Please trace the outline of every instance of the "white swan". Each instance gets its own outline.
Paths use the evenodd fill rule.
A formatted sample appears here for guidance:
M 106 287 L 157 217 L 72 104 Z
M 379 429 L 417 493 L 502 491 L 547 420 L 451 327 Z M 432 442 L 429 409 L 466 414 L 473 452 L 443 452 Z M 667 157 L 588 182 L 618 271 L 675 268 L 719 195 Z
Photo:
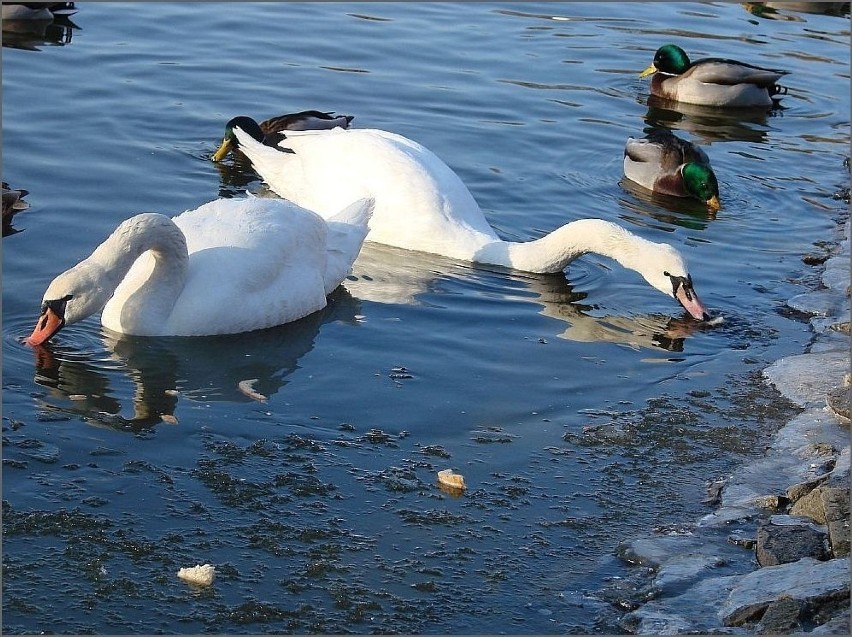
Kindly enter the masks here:
M 189 336 L 239 333 L 283 324 L 303 317 L 326 306 L 326 295 L 333 291 L 349 273 L 365 237 L 374 201 L 361 198 L 327 220 L 288 201 L 250 197 L 246 199 L 219 199 L 170 219 L 162 214 L 143 213 L 126 220 L 87 258 L 55 278 L 46 291 L 37 325 L 26 343 L 35 346 L 44 343 L 66 324 L 77 322 L 103 309 L 101 321 L 105 328 L 119 333 L 146 336 Z
M 234 127 L 235 141 L 274 193 L 326 216 L 357 197 L 373 197 L 376 203 L 367 240 L 402 248 L 437 254 L 457 259 L 539 273 L 559 273 L 573 260 L 589 251 L 604 255 L 641 274 L 652 287 L 676 299 L 698 321 L 710 318 L 694 291 L 684 260 L 671 245 L 647 241 L 612 223 L 597 219 L 582 219 L 567 224 L 535 241 L 510 242 L 500 239 L 459 177 L 439 158 L 422 145 L 399 135 L 379 130 L 359 129 L 287 132 L 280 146 L 293 152 L 284 152 L 263 144 L 260 128 L 247 130 Z

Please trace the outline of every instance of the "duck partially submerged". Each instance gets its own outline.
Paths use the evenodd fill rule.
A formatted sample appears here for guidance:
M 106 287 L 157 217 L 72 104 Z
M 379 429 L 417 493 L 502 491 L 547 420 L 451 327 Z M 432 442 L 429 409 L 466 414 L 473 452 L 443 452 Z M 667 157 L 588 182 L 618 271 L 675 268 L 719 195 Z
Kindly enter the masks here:
M 665 127 L 651 131 L 642 139 L 628 138 L 625 148 L 623 167 L 625 177 L 651 191 L 677 197 L 692 197 L 705 203 L 712 212 L 720 209 L 718 181 L 710 165 L 709 159 L 703 150 L 689 142 L 678 137 Z
M 696 295 L 682 256 L 670 245 L 648 241 L 611 222 L 598 219 L 578 219 L 534 241 L 516 242 L 502 240 L 490 225 L 473 196 L 455 172 L 427 148 L 402 136 L 381 130 L 365 129 L 289 132 L 281 144 L 290 154 L 265 145 L 261 140 L 236 126 L 234 130 L 238 145 L 275 194 L 327 216 L 349 198 L 374 197 L 376 204 L 367 240 L 405 249 L 437 254 L 455 259 L 539 273 L 561 273 L 570 262 L 588 252 L 602 254 L 639 273 L 652 287 L 677 300 L 695 319 L 706 320 L 710 317 Z
M 361 198 L 327 219 L 285 200 L 251 197 L 247 199 L 219 199 L 172 218 L 156 213 L 143 213 L 126 220 L 84 260 L 55 278 L 44 293 L 39 320 L 26 343 L 37 347 L 54 336 L 64 325 L 79 321 L 101 310 L 101 324 L 113 332 L 141 336 L 189 336 L 231 334 L 272 327 L 297 320 L 325 307 L 327 297 L 348 274 L 366 236 L 374 202 Z
M 673 44 L 667 44 L 657 50 L 652 64 L 640 74 L 640 78 L 653 74 L 650 90 L 652 94 L 667 99 L 706 106 L 725 107 L 741 107 L 770 106 L 787 91 L 776 83 L 787 71 L 762 68 L 739 61 L 720 58 L 704 58 L 691 62 L 684 50 Z
M 263 143 L 269 146 L 276 146 L 284 137 L 282 133 L 286 131 L 320 130 L 331 129 L 337 127 L 348 128 L 354 116 L 314 110 L 308 110 L 274 117 L 264 120 L 258 124 L 254 119 L 246 116 L 240 116 L 233 118 L 226 124 L 224 136 L 220 146 L 213 156 L 213 161 L 220 161 L 230 152 L 237 152 L 233 129 L 238 126 L 256 137 L 260 135 Z

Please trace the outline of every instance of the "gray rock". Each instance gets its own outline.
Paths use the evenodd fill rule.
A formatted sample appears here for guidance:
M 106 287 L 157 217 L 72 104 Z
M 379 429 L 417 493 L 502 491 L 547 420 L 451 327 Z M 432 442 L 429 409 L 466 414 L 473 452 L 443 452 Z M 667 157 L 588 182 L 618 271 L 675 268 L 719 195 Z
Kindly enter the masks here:
M 830 473 L 826 473 L 813 479 L 790 486 L 786 491 L 787 497 L 794 503 L 817 487 L 828 479 L 831 474 Z
M 850 552 L 850 488 L 821 487 L 821 499 L 828 528 L 829 538 L 832 551 L 835 557 L 841 557 L 848 556 Z
M 850 527 L 849 523 L 850 511 L 849 501 L 850 495 L 849 487 L 843 486 L 830 486 L 823 484 L 815 488 L 795 502 L 790 511 L 792 515 L 808 517 L 818 523 L 827 525 L 831 549 L 835 557 L 840 557 L 850 554 Z
M 801 627 L 799 617 L 802 610 L 802 602 L 787 596 L 782 596 L 768 606 L 755 631 L 759 634 L 777 635 L 788 634 L 798 631 Z
M 821 486 L 814 489 L 794 503 L 790 510 L 790 515 L 804 516 L 809 518 L 820 524 L 826 524 L 826 518 L 822 497 L 822 491 L 826 488 Z
M 803 603 L 816 604 L 826 600 L 847 597 L 849 593 L 849 565 L 847 559 L 838 559 L 822 562 L 809 558 L 804 558 L 796 562 L 758 569 L 740 578 L 718 612 L 720 619 L 725 626 L 738 626 L 761 615 L 771 603 L 784 594 Z
M 756 558 L 761 566 L 774 566 L 786 563 L 795 562 L 805 557 L 824 560 L 829 558 L 828 539 L 828 533 L 817 530 L 808 525 L 784 525 L 764 524 L 759 527 L 757 533 Z
M 759 508 L 774 511 L 782 511 L 789 504 L 789 500 L 786 496 L 772 495 L 765 495 L 767 496 L 762 496 L 754 500 L 753 504 Z
M 852 625 L 850 625 L 850 610 L 848 609 L 834 617 L 825 623 L 813 629 L 810 634 L 848 635 L 852 634 Z
M 842 387 L 831 390 L 826 397 L 827 405 L 838 419 L 843 423 L 848 424 L 850 421 L 850 387 Z

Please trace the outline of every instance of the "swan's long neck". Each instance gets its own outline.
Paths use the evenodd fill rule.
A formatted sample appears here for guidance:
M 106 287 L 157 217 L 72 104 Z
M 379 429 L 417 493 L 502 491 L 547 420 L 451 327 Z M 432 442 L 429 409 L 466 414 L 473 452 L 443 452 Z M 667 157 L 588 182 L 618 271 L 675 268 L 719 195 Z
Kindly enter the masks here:
M 624 267 L 642 272 L 642 252 L 652 243 L 629 232 L 617 224 L 597 219 L 581 219 L 567 224 L 536 240 L 527 242 L 497 242 L 484 246 L 476 256 L 477 261 L 537 273 L 560 273 L 573 260 L 588 252 L 596 253 L 613 259 Z
M 119 318 L 123 326 L 128 323 L 145 325 L 162 324 L 170 314 L 183 288 L 188 267 L 188 255 L 185 237 L 175 223 L 166 216 L 154 213 L 144 213 L 126 220 L 86 259 L 58 278 L 51 287 L 58 284 L 62 277 L 71 278 L 81 291 L 68 303 L 66 322 L 72 323 L 101 310 L 114 294 L 118 302 L 109 305 L 121 309 Z M 150 274 L 135 285 L 121 285 L 131 268 L 140 256 L 149 250 L 153 256 Z

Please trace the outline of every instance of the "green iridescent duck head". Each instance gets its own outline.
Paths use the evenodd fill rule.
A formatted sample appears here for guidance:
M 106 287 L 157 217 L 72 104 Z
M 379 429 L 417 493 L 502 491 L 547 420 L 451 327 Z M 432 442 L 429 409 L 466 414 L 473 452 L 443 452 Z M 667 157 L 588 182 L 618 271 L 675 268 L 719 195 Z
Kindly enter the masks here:
M 711 210 L 717 211 L 720 207 L 718 182 L 714 173 L 710 167 L 699 163 L 690 162 L 683 165 L 682 174 L 685 189 L 690 196 L 706 203 Z
M 657 50 L 652 64 L 640 74 L 640 78 L 645 77 L 655 72 L 659 72 L 671 75 L 679 75 L 685 72 L 692 65 L 684 50 L 673 44 L 668 44 L 661 47 Z

